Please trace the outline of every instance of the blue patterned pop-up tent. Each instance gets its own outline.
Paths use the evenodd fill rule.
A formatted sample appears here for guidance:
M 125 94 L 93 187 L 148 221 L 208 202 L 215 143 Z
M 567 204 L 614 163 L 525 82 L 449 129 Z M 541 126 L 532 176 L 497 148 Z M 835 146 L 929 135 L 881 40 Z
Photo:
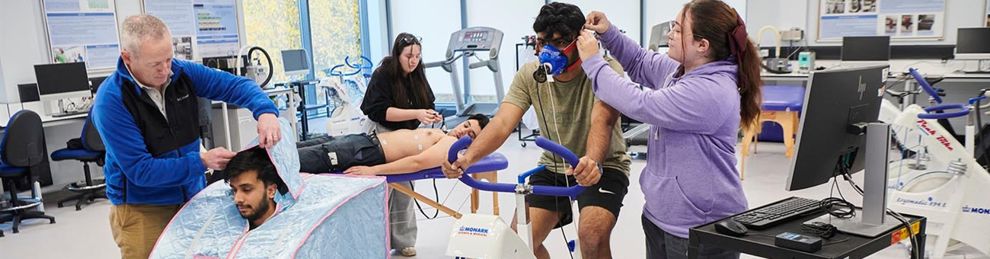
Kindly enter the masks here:
M 232 197 L 231 188 L 223 181 L 215 182 L 193 197 L 173 218 L 159 239 L 151 255 L 152 258 L 343 258 L 387 258 L 389 254 L 385 179 L 381 177 L 351 177 L 336 175 L 304 175 L 299 173 L 299 160 L 295 145 L 294 132 L 284 119 L 281 123 L 282 140 L 268 151 L 281 177 L 288 187 L 288 192 L 276 195 L 276 214 L 263 224 L 249 231 L 248 222 L 240 216 Z

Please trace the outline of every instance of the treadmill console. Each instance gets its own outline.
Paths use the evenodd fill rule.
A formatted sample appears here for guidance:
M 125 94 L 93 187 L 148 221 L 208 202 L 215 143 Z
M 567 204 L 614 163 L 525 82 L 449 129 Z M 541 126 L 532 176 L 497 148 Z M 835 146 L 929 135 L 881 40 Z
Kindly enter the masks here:
M 452 52 L 465 51 L 492 51 L 497 52 L 500 47 L 503 34 L 502 32 L 496 29 L 487 27 L 471 27 L 452 33 L 450 39 L 448 51 Z

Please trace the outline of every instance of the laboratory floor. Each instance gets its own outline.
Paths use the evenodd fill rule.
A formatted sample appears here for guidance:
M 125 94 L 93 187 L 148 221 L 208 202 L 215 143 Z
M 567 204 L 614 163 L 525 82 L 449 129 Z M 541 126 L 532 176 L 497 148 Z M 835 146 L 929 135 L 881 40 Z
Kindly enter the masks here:
M 58 224 L 49 224 L 45 221 L 36 220 L 26 221 L 18 234 L 11 233 L 9 222 L 0 226 L 7 236 L 0 238 L 0 258 L 119 258 L 119 253 L 112 239 L 108 224 L 109 202 L 101 200 L 76 212 L 72 206 L 57 209 L 53 202 L 46 205 L 47 213 L 56 217 Z M 826 198 L 830 189 L 825 185 L 790 193 L 784 190 L 789 161 L 784 155 L 784 146 L 778 143 L 760 143 L 756 154 L 751 155 L 743 184 L 750 207 L 755 207 L 790 196 L 799 196 L 811 198 Z M 633 160 L 630 185 L 616 226 L 611 236 L 613 258 L 645 258 L 645 244 L 640 219 L 645 198 L 638 183 L 638 177 L 645 164 L 644 160 Z M 450 228 L 454 219 L 441 213 L 437 219 L 427 219 L 421 214 L 418 218 L 418 254 L 415 258 L 444 258 Z M 513 134 L 498 151 L 510 159 L 510 167 L 499 174 L 499 182 L 511 182 L 517 174 L 533 167 L 541 150 L 531 143 L 526 147 L 522 147 Z M 437 180 L 436 185 L 441 201 L 448 206 L 462 212 L 469 211 L 468 188 L 459 182 L 450 180 Z M 555 230 L 545 243 L 554 258 L 569 258 L 561 233 Z M 908 258 L 907 245 L 898 244 L 882 251 L 870 258 Z M 510 220 L 515 204 L 512 194 L 499 194 L 502 219 Z M 984 258 L 971 248 L 963 248 L 951 252 L 946 258 Z M 415 190 L 429 197 L 435 196 L 432 181 L 417 181 Z M 491 213 L 491 194 L 483 193 L 481 201 L 481 213 Z M 841 187 L 851 201 L 858 204 L 862 199 L 848 195 L 854 191 L 843 183 Z M 423 204 L 424 211 L 431 217 L 436 210 Z M 572 227 L 565 227 L 567 236 L 571 238 L 575 236 Z M 636 146 L 630 150 L 643 152 L 646 147 Z M 407 258 L 397 255 L 393 258 Z

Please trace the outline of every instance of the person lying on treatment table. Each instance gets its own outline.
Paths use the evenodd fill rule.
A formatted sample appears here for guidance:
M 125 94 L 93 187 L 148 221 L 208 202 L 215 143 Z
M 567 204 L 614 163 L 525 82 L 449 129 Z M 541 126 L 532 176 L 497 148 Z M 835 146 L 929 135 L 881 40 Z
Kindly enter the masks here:
M 475 114 L 445 134 L 441 129 L 423 128 L 412 130 L 405 129 L 375 134 L 356 134 L 334 137 L 327 136 L 297 143 L 300 161 L 300 171 L 310 173 L 341 172 L 358 175 L 385 175 L 410 173 L 437 167 L 442 165 L 452 144 L 458 139 L 464 136 L 476 137 L 488 123 L 489 118 L 481 114 Z

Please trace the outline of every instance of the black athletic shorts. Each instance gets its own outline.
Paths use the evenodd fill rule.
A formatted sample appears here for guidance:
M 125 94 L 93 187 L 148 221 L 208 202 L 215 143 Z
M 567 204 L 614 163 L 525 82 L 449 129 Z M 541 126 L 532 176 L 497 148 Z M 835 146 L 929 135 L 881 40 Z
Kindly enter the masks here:
M 621 207 L 623 198 L 628 193 L 629 180 L 627 175 L 621 171 L 604 167 L 604 171 L 598 183 L 585 189 L 576 199 L 580 209 L 589 206 L 601 207 L 609 211 L 617 218 Z M 569 197 L 562 197 L 531 195 L 526 195 L 526 202 L 529 206 L 560 212 L 560 218 L 554 229 L 572 223 L 573 219 Z M 557 186 L 572 186 L 577 184 L 573 176 L 566 176 L 545 169 L 531 176 L 529 185 Z
M 342 136 L 334 137 L 327 136 L 296 143 L 300 161 L 300 171 L 310 173 L 338 173 L 343 171 L 352 166 L 372 166 L 386 163 L 386 158 L 376 134 L 354 134 Z

